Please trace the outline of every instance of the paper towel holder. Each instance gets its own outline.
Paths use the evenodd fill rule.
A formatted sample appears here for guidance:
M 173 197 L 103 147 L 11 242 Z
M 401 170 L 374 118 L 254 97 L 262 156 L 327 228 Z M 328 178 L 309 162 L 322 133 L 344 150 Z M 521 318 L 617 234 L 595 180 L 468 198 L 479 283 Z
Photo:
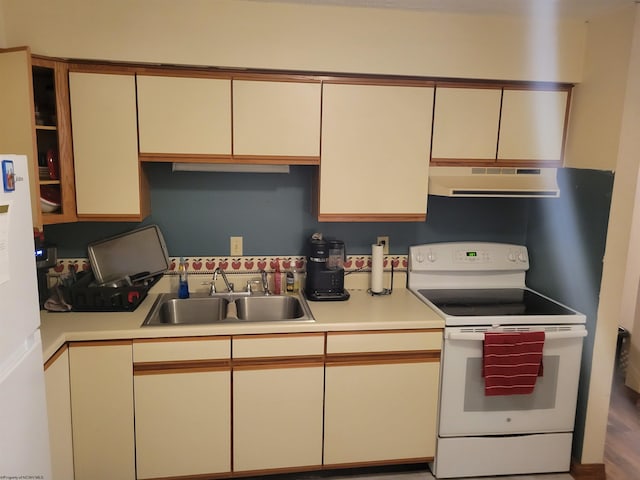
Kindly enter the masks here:
M 391 294 L 393 290 L 394 270 L 394 264 L 392 260 L 391 262 L 391 273 L 390 286 L 387 290 L 387 288 L 383 288 L 381 292 L 374 292 L 370 287 L 367 291 L 373 296 L 391 295 L 389 294 Z

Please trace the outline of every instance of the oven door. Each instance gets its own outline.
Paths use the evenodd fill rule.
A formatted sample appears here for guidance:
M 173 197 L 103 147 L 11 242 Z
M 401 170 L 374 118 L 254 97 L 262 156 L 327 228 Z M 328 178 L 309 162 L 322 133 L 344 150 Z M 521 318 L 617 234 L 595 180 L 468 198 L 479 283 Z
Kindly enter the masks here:
M 443 351 L 439 427 L 439 437 L 455 436 L 495 435 L 552 432 L 568 432 L 573 431 L 583 339 L 588 333 L 583 325 L 555 325 L 535 326 L 520 325 L 512 327 L 445 327 L 445 338 Z M 543 375 L 537 379 L 534 391 L 527 395 L 485 396 L 482 372 L 483 337 L 486 331 L 497 332 L 508 332 L 545 331 L 545 342 L 543 352 Z

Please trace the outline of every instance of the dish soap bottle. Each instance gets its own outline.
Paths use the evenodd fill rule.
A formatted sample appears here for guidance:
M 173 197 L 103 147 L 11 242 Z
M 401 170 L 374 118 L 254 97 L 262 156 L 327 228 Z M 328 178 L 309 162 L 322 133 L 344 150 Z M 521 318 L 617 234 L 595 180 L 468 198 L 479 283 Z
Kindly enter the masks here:
M 184 299 L 189 298 L 188 276 L 186 263 L 183 257 L 181 257 L 180 262 L 178 268 L 179 279 L 178 296 L 180 299 Z
M 281 273 L 280 269 L 279 264 L 276 264 L 274 275 L 274 292 L 272 292 L 276 295 L 279 295 L 284 292 L 281 292 Z

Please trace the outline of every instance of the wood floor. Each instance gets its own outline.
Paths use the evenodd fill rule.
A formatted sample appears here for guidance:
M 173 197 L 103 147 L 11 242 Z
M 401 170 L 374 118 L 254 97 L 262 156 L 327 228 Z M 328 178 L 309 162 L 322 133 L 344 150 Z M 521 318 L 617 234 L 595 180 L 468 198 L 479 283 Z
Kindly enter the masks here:
M 622 349 L 621 359 L 616 366 L 613 383 L 605 448 L 605 468 L 607 480 L 635 480 L 640 478 L 640 395 L 624 385 L 625 359 L 625 344 Z

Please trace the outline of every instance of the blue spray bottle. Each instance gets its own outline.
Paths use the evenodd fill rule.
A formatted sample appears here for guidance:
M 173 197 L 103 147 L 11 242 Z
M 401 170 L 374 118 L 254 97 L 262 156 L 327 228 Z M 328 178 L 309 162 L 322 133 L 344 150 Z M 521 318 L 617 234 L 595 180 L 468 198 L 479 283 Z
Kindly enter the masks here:
M 180 262 L 178 267 L 179 279 L 178 296 L 180 299 L 184 299 L 189 298 L 188 276 L 186 263 L 183 257 L 181 257 Z

